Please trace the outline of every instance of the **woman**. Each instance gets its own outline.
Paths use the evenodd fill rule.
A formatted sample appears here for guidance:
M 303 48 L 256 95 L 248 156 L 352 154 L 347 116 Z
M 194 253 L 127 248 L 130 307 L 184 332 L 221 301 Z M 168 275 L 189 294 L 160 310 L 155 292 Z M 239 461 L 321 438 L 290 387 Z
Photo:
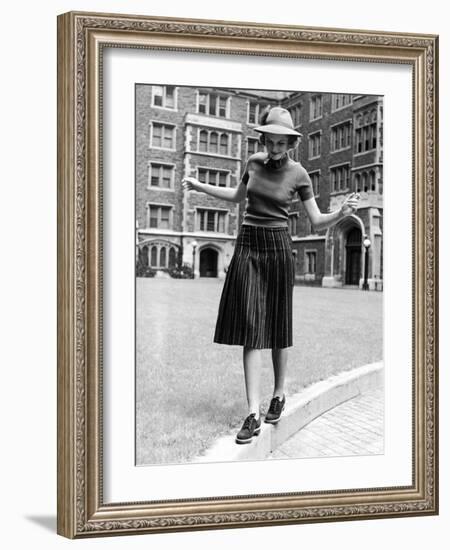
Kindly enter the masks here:
M 319 211 L 308 174 L 301 164 L 292 160 L 287 152 L 297 145 L 301 134 L 294 129 L 290 113 L 281 107 L 273 107 L 262 115 L 261 126 L 255 128 L 267 152 L 258 152 L 248 158 L 240 184 L 235 188 L 223 188 L 201 183 L 190 176 L 183 180 L 184 189 L 204 192 L 215 197 L 237 203 L 248 198 L 234 253 L 227 272 L 220 303 L 214 339 L 216 343 L 243 346 L 243 360 L 248 407 L 248 415 L 236 437 L 236 444 L 250 443 L 253 437 L 259 434 L 261 428 L 259 384 L 262 349 L 271 349 L 274 374 L 274 389 L 272 399 L 264 421 L 273 424 L 278 422 L 285 406 L 284 388 L 287 368 L 288 348 L 292 346 L 292 300 L 294 281 L 294 261 L 292 251 L 292 243 L 288 230 L 288 210 L 293 197 L 298 193 L 311 223 L 317 231 L 333 225 L 344 216 L 350 215 L 356 211 L 359 197 L 355 192 L 346 198 L 338 210 L 324 214 Z

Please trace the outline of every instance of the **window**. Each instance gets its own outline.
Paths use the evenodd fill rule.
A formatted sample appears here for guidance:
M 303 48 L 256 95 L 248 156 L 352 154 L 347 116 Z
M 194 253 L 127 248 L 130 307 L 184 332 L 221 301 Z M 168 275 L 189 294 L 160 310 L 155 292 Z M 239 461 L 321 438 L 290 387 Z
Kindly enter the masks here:
M 198 150 L 200 152 L 204 152 L 224 156 L 230 156 L 230 146 L 231 138 L 230 134 L 223 132 L 201 130 L 199 131 Z
M 176 109 L 175 90 L 175 86 L 152 86 L 152 106 L 165 108 L 168 109 Z
M 249 101 L 248 106 L 248 110 L 247 123 L 250 124 L 258 124 L 261 114 L 266 107 L 266 105 L 253 101 Z
M 219 153 L 222 155 L 228 155 L 228 142 L 229 144 L 228 135 L 226 134 L 221 134 L 220 137 L 220 148 Z
M 310 98 L 310 120 L 314 120 L 318 118 L 322 117 L 323 111 L 323 106 L 322 97 L 321 95 L 317 95 Z
M 257 152 L 262 150 L 262 146 L 258 138 L 252 138 L 248 137 L 247 140 L 247 157 Z
M 152 246 L 151 251 L 150 262 L 150 266 L 157 269 L 166 268 L 171 268 L 176 266 L 177 251 L 175 247 L 168 244 L 157 244 Z
M 167 149 L 175 149 L 175 126 L 173 125 L 164 124 L 153 122 L 152 125 L 151 138 L 150 147 L 160 148 Z
M 318 132 L 310 135 L 308 144 L 309 146 L 309 159 L 311 159 L 320 156 L 321 152 L 321 134 L 322 133 Z
M 311 274 L 315 274 L 316 272 L 316 268 L 317 252 L 315 251 L 306 251 L 305 256 L 306 254 L 306 273 Z
M 351 104 L 352 102 L 352 98 L 351 94 L 332 94 L 332 111 L 335 111 L 343 108 Z
M 166 165 L 157 163 L 150 163 L 149 168 L 149 187 L 157 187 L 163 189 L 168 189 L 173 188 L 174 176 L 174 166 L 170 165 Z
M 320 171 L 315 172 L 309 173 L 311 181 L 314 195 L 316 198 L 319 194 L 319 193 Z
M 208 132 L 207 132 L 203 130 L 201 132 L 200 130 L 199 143 L 199 151 L 204 152 L 206 152 L 208 147 Z
M 172 207 L 168 206 L 153 205 L 149 205 L 149 227 L 152 228 L 165 229 L 169 229 L 171 224 L 171 213 Z
M 197 209 L 197 230 L 202 231 L 207 231 L 225 233 L 226 212 L 216 210 L 202 209 Z
M 176 265 L 176 253 L 175 248 L 171 247 L 169 250 L 169 268 L 175 267 Z
M 297 229 L 298 213 L 296 212 L 292 212 L 294 213 L 289 213 L 288 222 L 289 231 L 291 235 L 297 235 Z
M 345 123 L 335 126 L 331 130 L 331 151 L 333 152 L 341 150 L 350 147 L 351 143 L 351 126 L 350 121 L 345 122 Z
M 209 152 L 218 154 L 218 134 L 215 132 L 211 132 L 209 138 Z
M 300 104 L 290 108 L 289 111 L 295 127 L 300 125 L 301 123 L 301 108 Z
M 198 113 L 225 118 L 229 117 L 229 97 L 221 95 L 214 93 L 208 93 L 200 92 L 198 98 Z
M 347 163 L 347 165 L 338 166 L 331 169 L 331 192 L 347 191 L 349 189 L 350 181 L 350 167 Z
M 360 153 L 375 149 L 377 146 L 377 131 L 376 112 L 374 109 L 371 114 L 367 113 L 358 116 L 356 120 L 355 139 L 355 153 Z
M 228 184 L 228 176 L 229 172 L 225 171 L 215 170 L 202 168 L 198 168 L 198 178 L 200 182 L 208 184 L 222 187 L 226 187 Z
M 371 191 L 375 191 L 376 189 L 376 182 L 375 173 L 372 169 L 372 171 L 370 171 L 370 189 Z

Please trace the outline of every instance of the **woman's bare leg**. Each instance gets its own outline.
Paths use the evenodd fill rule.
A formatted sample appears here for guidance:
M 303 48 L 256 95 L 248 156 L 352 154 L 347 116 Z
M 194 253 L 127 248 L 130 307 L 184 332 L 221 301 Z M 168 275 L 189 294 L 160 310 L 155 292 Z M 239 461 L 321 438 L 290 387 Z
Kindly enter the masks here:
M 246 390 L 248 405 L 248 414 L 255 413 L 255 418 L 258 419 L 260 415 L 260 383 L 261 361 L 261 351 L 258 349 L 244 347 L 243 352 L 243 359 L 245 379 Z
M 273 397 L 278 397 L 282 399 L 284 392 L 287 370 L 288 352 L 288 348 L 282 348 L 278 349 L 272 349 L 272 359 L 274 374 L 274 388 Z

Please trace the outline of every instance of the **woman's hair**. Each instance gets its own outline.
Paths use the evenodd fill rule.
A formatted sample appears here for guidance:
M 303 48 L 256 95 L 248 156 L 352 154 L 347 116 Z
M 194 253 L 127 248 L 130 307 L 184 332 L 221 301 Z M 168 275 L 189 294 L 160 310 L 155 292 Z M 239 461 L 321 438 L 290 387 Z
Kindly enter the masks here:
M 300 142 L 300 137 L 293 135 L 288 135 L 288 146 L 290 149 L 294 148 L 298 146 Z M 271 106 L 267 106 L 263 111 L 260 116 L 259 123 L 260 126 L 264 126 L 266 122 L 269 113 L 271 109 Z M 259 141 L 264 147 L 265 143 L 265 133 L 261 132 L 259 137 Z

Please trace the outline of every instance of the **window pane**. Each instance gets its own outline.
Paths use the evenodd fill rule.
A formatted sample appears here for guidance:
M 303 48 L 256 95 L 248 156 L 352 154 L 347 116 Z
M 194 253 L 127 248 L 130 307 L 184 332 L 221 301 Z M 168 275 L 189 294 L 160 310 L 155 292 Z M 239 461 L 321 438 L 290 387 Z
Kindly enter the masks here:
M 175 267 L 176 265 L 176 252 L 174 248 L 170 248 L 169 253 L 169 268 Z
M 198 225 L 197 229 L 202 231 L 205 230 L 205 211 L 203 210 L 199 210 L 197 219 L 198 221 Z
M 154 89 L 154 105 L 157 106 L 162 106 L 163 104 L 163 87 L 161 86 L 155 86 Z
M 200 134 L 200 151 L 202 151 L 206 152 L 207 150 L 207 132 L 205 131 L 201 131 Z
M 201 183 L 207 183 L 207 171 L 203 169 L 199 169 L 198 172 L 198 178 Z
M 209 97 L 209 114 L 214 116 L 215 114 L 216 116 L 217 108 L 217 95 L 213 94 L 210 94 Z
M 158 227 L 158 212 L 159 208 L 157 207 L 150 207 L 150 226 L 151 228 L 155 228 Z
M 162 186 L 166 188 L 170 188 L 171 184 L 171 168 L 167 167 L 163 167 L 163 175 Z
M 169 227 L 170 208 L 161 208 L 161 222 L 159 227 L 164 229 L 168 229 Z
M 218 232 L 224 233 L 225 231 L 225 214 L 223 213 L 219 213 L 218 216 L 218 229 L 217 227 Z
M 215 229 L 215 212 L 213 211 L 207 211 L 207 231 L 214 231 Z
M 162 126 L 159 124 L 153 124 L 152 139 L 152 145 L 156 147 L 161 147 L 162 141 Z
M 210 152 L 215 153 L 219 152 L 218 151 L 218 135 L 216 132 L 212 132 L 210 135 Z
M 226 134 L 222 134 L 220 138 L 220 153 L 224 155 L 227 155 L 228 153 L 228 137 Z
M 203 93 L 199 94 L 199 113 L 207 114 L 207 94 L 201 94 Z
M 226 114 L 227 98 L 223 97 L 220 97 L 219 100 L 219 116 L 224 117 L 226 117 Z
M 225 173 L 220 173 L 219 176 L 219 186 L 224 187 L 226 187 L 227 183 L 227 174 Z
M 164 127 L 164 147 L 167 148 L 172 148 L 173 146 L 174 129 L 169 127 Z
M 175 87 L 173 86 L 166 86 L 166 104 L 165 106 L 169 108 L 173 108 L 175 105 Z
M 157 247 L 155 246 L 153 246 L 151 250 L 151 267 L 157 267 Z

